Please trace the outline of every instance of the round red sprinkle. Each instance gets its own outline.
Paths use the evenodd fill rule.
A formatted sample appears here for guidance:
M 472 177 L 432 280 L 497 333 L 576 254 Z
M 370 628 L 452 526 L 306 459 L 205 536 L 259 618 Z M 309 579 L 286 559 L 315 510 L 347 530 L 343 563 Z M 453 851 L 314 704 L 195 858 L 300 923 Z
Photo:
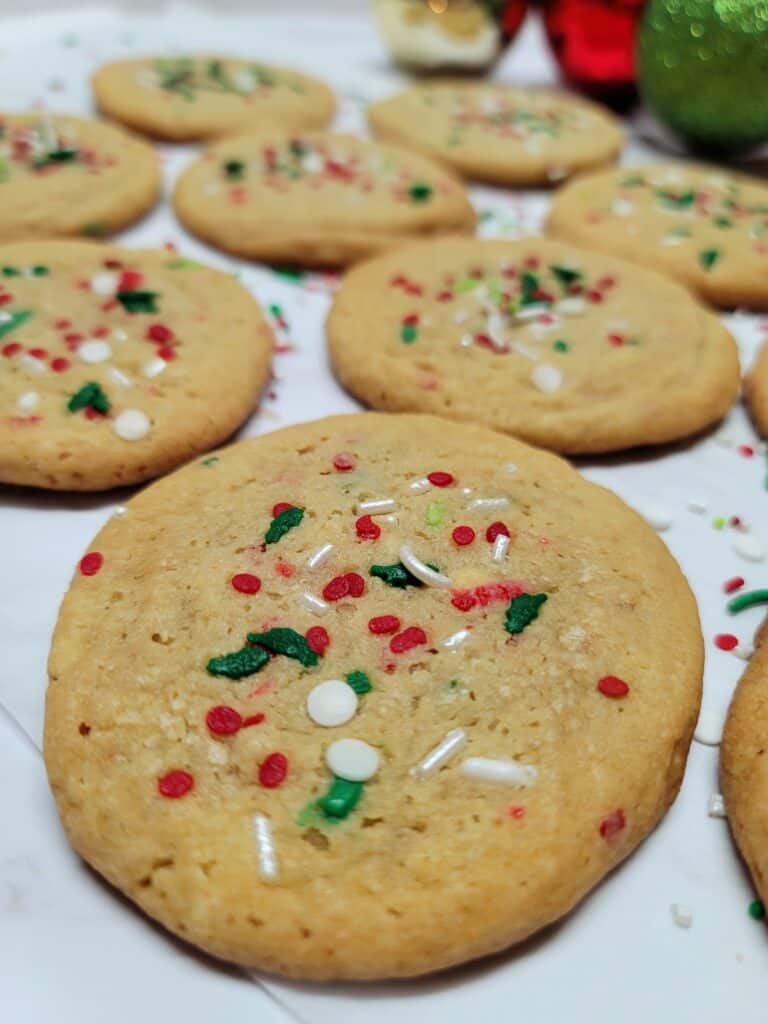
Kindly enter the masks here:
M 22 347 L 19 343 L 13 342 L 4 345 L 1 350 L 3 355 L 9 357 L 14 355 L 21 351 Z
M 57 357 L 52 360 L 51 367 L 54 372 L 65 372 L 70 366 L 69 360 L 63 357 Z
M 357 573 L 352 572 L 346 574 L 346 578 L 349 596 L 356 598 L 362 596 L 365 590 L 365 581 L 363 577 Z
M 404 653 L 416 647 L 427 643 L 427 636 L 423 629 L 411 626 L 405 629 L 404 631 L 393 636 L 389 644 L 390 650 L 394 653 Z
M 101 420 L 105 418 L 105 414 L 101 412 L 92 406 L 85 407 L 84 413 L 85 417 L 90 420 Z
M 447 472 L 440 471 L 436 471 L 428 474 L 427 478 L 432 485 L 436 487 L 446 487 L 451 485 L 454 481 L 453 475 Z
M 597 688 L 603 695 L 613 698 L 620 698 L 626 696 L 629 692 L 629 688 L 628 684 L 618 677 L 613 675 L 609 675 L 601 678 L 598 682 Z
M 132 291 L 138 289 L 143 282 L 143 276 L 142 272 L 126 270 L 120 276 L 118 287 L 117 291 Z
M 370 619 L 368 623 L 368 628 L 371 633 L 375 635 L 388 635 L 396 633 L 399 628 L 401 623 L 399 618 L 394 615 L 382 615 Z
M 234 589 L 241 593 L 252 595 L 257 593 L 261 587 L 261 580 L 255 575 L 248 573 L 240 573 L 235 575 L 231 579 L 231 584 Z
M 157 788 L 161 795 L 165 797 L 174 799 L 182 797 L 188 793 L 194 786 L 194 777 L 189 773 L 182 770 L 174 770 L 157 779 Z
M 342 452 L 335 455 L 333 459 L 334 468 L 340 472 L 345 472 L 350 471 L 356 468 L 357 462 L 355 457 L 352 453 Z
M 599 291 L 595 290 L 588 290 L 586 294 L 586 298 L 588 302 L 595 303 L 599 303 L 603 301 L 603 296 Z
M 292 578 L 295 574 L 296 571 L 295 566 L 290 563 L 281 560 L 276 563 L 275 567 L 277 574 L 283 578 Z
M 57 319 L 54 323 L 54 327 L 58 330 L 65 330 L 71 327 L 71 321 L 67 319 Z
M 105 326 L 101 325 L 93 329 L 91 333 L 93 337 L 98 338 L 105 338 L 109 336 L 110 332 L 109 328 Z
M 498 536 L 510 537 L 510 533 L 506 524 L 500 521 L 495 521 L 487 527 L 485 535 L 486 539 L 489 543 L 493 543 Z
M 167 362 L 173 361 L 176 357 L 177 353 L 175 349 L 170 346 L 162 346 L 157 349 L 157 356 Z
M 726 633 L 716 635 L 714 639 L 715 646 L 721 650 L 726 651 L 730 651 L 737 647 L 739 642 L 737 637 L 735 635 Z
M 258 776 L 260 784 L 266 788 L 276 788 L 280 786 L 286 778 L 288 770 L 288 761 L 285 755 L 279 752 L 273 752 L 267 756 L 260 766 Z
M 155 342 L 164 343 L 168 342 L 174 339 L 174 332 L 169 328 L 162 324 L 157 323 L 149 326 L 146 332 L 146 338 Z
M 604 276 L 597 281 L 596 286 L 599 290 L 605 290 L 614 287 L 615 283 L 615 279 L 611 276 Z
M 103 555 L 99 552 L 94 551 L 86 554 L 81 560 L 79 564 L 80 572 L 86 576 L 92 576 L 99 572 L 103 564 Z
M 418 325 L 419 321 L 419 314 L 413 313 L 407 315 L 403 317 L 402 324 L 405 326 L 414 326 Z
M 278 502 L 273 506 L 272 510 L 272 514 L 273 518 L 277 518 L 280 514 L 294 507 L 293 504 L 285 502 Z
M 45 359 L 48 357 L 48 353 L 46 349 L 40 347 L 37 347 L 29 349 L 29 355 L 35 358 L 40 359 Z
M 468 591 L 454 593 L 451 599 L 451 604 L 459 610 L 462 611 L 467 611 L 473 608 L 477 603 L 477 599 L 473 594 Z
M 381 527 L 375 523 L 370 515 L 364 515 L 357 519 L 355 525 L 357 536 L 363 539 L 377 540 L 381 534 Z
M 340 600 L 348 595 L 349 591 L 349 583 L 346 576 L 342 575 L 333 578 L 324 588 L 322 593 L 325 600 L 333 602 Z
M 250 716 L 245 717 L 242 722 L 242 728 L 244 728 L 260 724 L 265 720 L 265 714 L 262 712 L 258 712 Z
M 743 577 L 737 576 L 728 580 L 724 583 L 723 588 L 726 593 L 732 593 L 738 590 L 745 585 L 745 580 Z
M 624 335 L 618 332 L 613 332 L 608 334 L 608 339 L 611 344 L 618 347 L 624 345 Z
M 239 712 L 233 708 L 223 705 L 211 707 L 206 716 L 206 724 L 209 730 L 217 735 L 231 735 L 239 731 L 243 724 L 243 719 Z
M 625 828 L 626 821 L 624 813 L 622 809 L 617 809 L 605 817 L 601 822 L 599 828 L 600 835 L 606 840 L 610 840 Z
M 540 262 L 539 257 L 531 256 L 526 258 L 523 262 L 524 267 L 531 269 L 535 269 L 540 266 Z
M 308 645 L 313 652 L 322 656 L 330 644 L 330 637 L 326 629 L 321 626 L 315 626 L 306 631 L 305 638 Z
M 740 454 L 746 457 L 752 457 L 755 453 L 754 448 L 748 445 L 741 445 L 738 449 Z
M 466 525 L 458 525 L 452 532 L 452 538 L 455 544 L 459 546 L 466 546 L 472 543 L 475 539 L 476 535 L 474 529 Z

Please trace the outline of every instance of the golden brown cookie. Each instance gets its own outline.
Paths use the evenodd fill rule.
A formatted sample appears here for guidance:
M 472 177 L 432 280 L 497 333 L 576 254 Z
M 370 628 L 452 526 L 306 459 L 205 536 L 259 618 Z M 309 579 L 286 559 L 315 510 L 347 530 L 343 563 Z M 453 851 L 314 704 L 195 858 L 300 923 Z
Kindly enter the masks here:
M 111 62 L 100 67 L 93 76 L 92 85 L 99 107 L 109 115 L 138 130 L 160 138 L 178 141 L 207 139 L 272 125 L 298 131 L 324 128 L 332 118 L 335 104 L 333 94 L 323 82 L 297 72 L 251 60 L 211 54 L 196 54 L 171 57 L 148 56 Z
M 270 370 L 272 337 L 253 298 L 229 276 L 168 252 L 132 250 L 79 241 L 11 243 L 0 248 L 0 481 L 57 489 L 96 490 L 142 481 L 167 471 L 226 439 L 252 411 Z
M 761 348 L 753 365 L 744 380 L 744 396 L 751 416 L 761 436 L 768 436 L 768 343 L 764 343 Z
M 336 295 L 327 326 L 332 363 L 343 384 L 366 404 L 383 410 L 427 412 L 483 423 L 547 448 L 570 453 L 601 452 L 670 441 L 690 435 L 719 420 L 739 395 L 739 369 L 735 343 L 713 314 L 699 306 L 683 288 L 659 275 L 608 256 L 538 237 L 517 241 L 449 240 L 419 243 L 382 256 L 350 271 Z
M 575 243 L 608 252 L 672 275 L 714 305 L 726 307 L 741 306 L 756 309 L 768 309 L 768 189 L 760 180 L 705 165 L 671 163 L 603 171 L 580 178 L 556 192 L 548 221 L 548 231 Z
M 0 242 L 39 237 L 82 235 L 100 236 L 114 233 L 146 213 L 157 202 L 160 186 L 159 162 L 151 146 L 115 125 L 61 115 L 0 113 Z
M 48 772 L 64 826 L 75 849 L 112 883 L 175 933 L 216 955 L 252 967 L 308 978 L 376 978 L 426 973 L 503 949 L 565 914 L 657 825 L 678 790 L 699 705 L 703 647 L 695 603 L 680 570 L 657 535 L 616 496 L 582 478 L 562 460 L 481 428 L 428 417 L 359 414 L 304 424 L 227 448 L 148 487 L 103 528 L 80 563 L 60 613 L 50 657 L 45 744 Z
M 466 177 L 511 185 L 545 185 L 555 183 L 575 173 L 615 161 L 623 142 L 619 122 L 606 110 L 584 99 L 543 89 L 524 89 L 490 83 L 474 83 L 456 80 L 438 80 L 417 85 L 391 98 L 371 105 L 367 111 L 370 124 L 376 136 L 423 152 L 440 160 Z
M 177 214 L 187 228 L 215 246 L 245 257 L 268 261 L 343 265 L 414 238 L 474 230 L 475 214 L 463 186 L 452 175 L 424 157 L 395 147 L 367 142 L 349 135 L 316 133 L 300 135 L 278 131 L 223 139 L 209 148 L 180 178 L 173 198 Z

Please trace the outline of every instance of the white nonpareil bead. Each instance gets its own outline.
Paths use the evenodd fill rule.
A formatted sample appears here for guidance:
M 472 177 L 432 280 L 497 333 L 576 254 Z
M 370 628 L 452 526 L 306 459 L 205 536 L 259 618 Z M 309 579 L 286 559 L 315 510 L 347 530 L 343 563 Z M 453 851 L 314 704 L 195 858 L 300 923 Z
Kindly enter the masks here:
M 77 355 L 80 360 L 89 364 L 96 364 L 108 360 L 112 354 L 111 346 L 105 341 L 97 339 L 91 339 L 82 343 L 77 350 Z
M 356 714 L 358 703 L 358 697 L 354 690 L 345 681 L 337 679 L 331 679 L 318 684 L 311 690 L 307 698 L 307 712 L 309 716 L 316 724 L 326 727 L 338 726 L 350 720 Z
M 144 438 L 151 428 L 151 422 L 147 414 L 140 410 L 128 409 L 120 413 L 114 421 L 113 426 L 114 432 L 122 439 L 128 441 L 136 441 Z
M 367 781 L 377 772 L 379 765 L 379 755 L 377 750 L 364 741 L 351 738 L 345 738 L 337 741 L 330 745 L 326 753 L 326 763 L 333 774 L 348 781 Z

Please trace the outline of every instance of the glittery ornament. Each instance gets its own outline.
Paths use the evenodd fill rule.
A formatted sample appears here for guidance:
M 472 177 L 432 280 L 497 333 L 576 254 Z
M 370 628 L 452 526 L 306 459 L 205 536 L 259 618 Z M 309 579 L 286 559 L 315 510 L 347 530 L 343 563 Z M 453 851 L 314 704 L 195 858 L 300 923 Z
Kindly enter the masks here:
M 768 139 L 768 5 L 761 0 L 651 0 L 642 24 L 638 48 L 640 90 L 644 99 L 658 117 L 689 142 L 700 147 L 730 151 L 743 149 Z

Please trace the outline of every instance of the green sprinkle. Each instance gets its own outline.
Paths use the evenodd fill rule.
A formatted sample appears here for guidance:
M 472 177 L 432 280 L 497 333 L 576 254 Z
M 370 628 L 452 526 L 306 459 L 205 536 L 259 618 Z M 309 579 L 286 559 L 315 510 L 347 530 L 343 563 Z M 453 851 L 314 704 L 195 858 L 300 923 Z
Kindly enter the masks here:
M 310 647 L 305 637 L 291 628 L 285 627 L 276 627 L 261 633 L 248 633 L 247 638 L 249 643 L 257 644 L 274 654 L 281 655 L 297 660 L 305 667 L 312 667 L 318 664 L 319 657 Z
M 115 297 L 121 304 L 126 312 L 133 314 L 138 313 L 154 313 L 158 312 L 157 301 L 159 294 L 155 292 L 143 290 L 135 290 L 133 291 L 118 291 Z
M 21 311 L 11 312 L 8 320 L 0 320 L 0 339 L 1 339 L 27 321 L 34 314 L 29 310 L 19 310 Z
M 215 464 L 219 461 L 219 456 L 211 456 L 201 460 L 201 465 L 209 467 Z
M 290 151 L 295 157 L 300 158 L 307 154 L 309 151 L 308 147 L 298 139 L 294 139 L 290 141 L 289 146 Z
M 275 275 L 296 281 L 301 281 L 305 276 L 305 271 L 298 265 L 285 264 L 287 265 L 276 265 L 271 268 Z
M 656 194 L 661 204 L 667 208 L 674 209 L 685 209 L 691 206 L 694 202 L 697 194 L 692 190 L 678 195 L 672 192 L 665 190 L 659 190 Z
M 730 228 L 734 225 L 731 219 L 725 216 L 717 216 L 713 218 L 712 223 L 716 226 L 720 228 Z
M 417 340 L 418 336 L 418 327 L 414 325 L 408 324 L 402 326 L 400 336 L 402 341 L 407 344 L 410 344 Z
M 569 345 L 565 340 L 559 339 L 554 341 L 553 345 L 553 349 L 559 352 L 565 352 L 569 351 Z
M 623 187 L 633 187 L 645 185 L 647 180 L 641 175 L 630 175 L 622 180 L 620 184 Z
M 79 150 L 70 148 L 61 148 L 52 150 L 42 154 L 33 161 L 32 166 L 36 168 L 42 168 L 52 164 L 73 162 L 76 161 L 79 155 Z
M 335 776 L 325 795 L 318 800 L 317 805 L 326 816 L 338 819 L 344 819 L 353 811 L 359 801 L 363 791 L 363 783 L 345 780 Z
M 373 565 L 370 569 L 370 575 L 382 579 L 386 585 L 395 588 L 420 587 L 425 585 L 411 573 L 400 561 L 389 565 Z M 439 571 L 437 566 L 427 563 L 435 571 Z
M 524 271 L 521 275 L 521 286 L 522 290 L 521 301 L 521 305 L 526 305 L 541 301 L 537 297 L 540 285 L 538 276 L 528 271 Z
M 107 414 L 111 406 L 109 401 L 100 384 L 96 382 L 88 382 L 79 389 L 75 394 L 71 396 L 67 404 L 68 410 L 73 413 L 88 407 L 92 408 L 103 414 Z
M 737 613 L 743 610 L 762 603 L 768 603 L 768 589 L 759 589 L 743 593 L 732 599 L 727 604 L 727 610 L 732 613 Z
M 538 594 L 524 594 L 512 599 L 506 613 L 505 624 L 505 629 L 512 635 L 518 634 L 524 631 L 526 627 L 538 617 L 540 608 L 548 600 L 548 595 L 544 593 Z
M 427 201 L 431 198 L 433 191 L 432 186 L 423 182 L 416 182 L 409 187 L 409 195 L 412 201 L 419 203 Z
M 362 695 L 372 690 L 372 685 L 369 677 L 364 671 L 356 670 L 345 675 L 345 680 L 349 686 L 353 689 L 356 694 Z
M 20 276 L 21 272 L 18 268 L 11 266 L 2 266 L 2 275 L 8 277 L 13 277 Z
M 566 292 L 570 286 L 575 283 L 580 282 L 583 276 L 581 271 L 561 265 L 550 265 L 550 270 Z
M 454 285 L 454 291 L 456 294 L 470 291 L 478 287 L 481 283 L 479 278 L 470 277 L 466 277 L 458 280 Z
M 278 542 L 286 533 L 300 524 L 304 515 L 304 508 L 293 506 L 286 509 L 273 519 L 265 535 L 265 543 L 270 544 Z
M 257 647 L 245 647 L 239 650 L 209 660 L 206 667 L 209 673 L 216 676 L 225 676 L 232 679 L 239 679 L 257 673 L 268 663 L 269 657 L 265 651 Z
M 718 530 L 722 530 L 726 525 L 726 521 L 725 517 L 719 516 L 715 516 L 712 522 L 713 527 Z
M 224 173 L 227 178 L 231 180 L 242 180 L 245 172 L 245 163 L 240 160 L 229 160 L 224 162 L 223 167 Z
M 428 526 L 437 527 L 443 524 L 447 511 L 446 507 L 442 502 L 434 501 L 429 503 L 426 511 L 425 520 Z
M 201 265 L 195 261 L 184 257 L 177 257 L 166 262 L 165 266 L 169 269 L 187 269 L 200 267 Z
M 31 268 L 31 272 L 33 276 L 45 276 L 49 275 L 50 271 L 48 267 L 43 265 L 36 265 Z
M 699 258 L 700 263 L 705 270 L 710 270 L 721 256 L 720 250 L 714 249 L 709 249 L 701 252 L 700 251 Z
M 82 230 L 83 234 L 89 237 L 100 238 L 106 234 L 106 230 L 104 226 L 97 222 L 90 222 L 83 225 Z
M 765 906 L 761 900 L 755 899 L 749 905 L 748 910 L 749 916 L 758 921 L 764 919 L 766 914 Z
M 268 306 L 270 314 L 277 318 L 281 318 L 283 315 L 283 311 L 281 306 L 277 304 L 272 304 Z

